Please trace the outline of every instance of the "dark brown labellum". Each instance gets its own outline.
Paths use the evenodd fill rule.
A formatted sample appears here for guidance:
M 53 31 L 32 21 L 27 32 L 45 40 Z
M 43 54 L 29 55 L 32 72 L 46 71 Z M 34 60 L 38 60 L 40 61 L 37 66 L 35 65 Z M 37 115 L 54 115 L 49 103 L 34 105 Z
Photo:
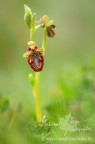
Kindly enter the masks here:
M 48 37 L 54 37 L 55 34 L 54 30 L 49 27 L 47 29 L 47 33 Z
M 44 65 L 44 58 L 41 52 L 36 51 L 32 51 L 28 57 L 27 59 L 28 63 L 32 69 L 36 72 L 38 72 L 42 70 Z

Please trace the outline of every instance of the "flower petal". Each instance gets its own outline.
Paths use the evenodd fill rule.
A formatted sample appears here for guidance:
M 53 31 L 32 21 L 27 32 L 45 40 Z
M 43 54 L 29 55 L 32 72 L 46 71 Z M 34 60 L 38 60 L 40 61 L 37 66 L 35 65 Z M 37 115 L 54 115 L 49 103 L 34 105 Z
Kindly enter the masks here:
M 46 27 L 48 27 L 52 25 L 53 25 L 53 20 L 49 20 L 46 24 Z
M 23 57 L 27 58 L 31 52 L 25 52 L 23 55 Z

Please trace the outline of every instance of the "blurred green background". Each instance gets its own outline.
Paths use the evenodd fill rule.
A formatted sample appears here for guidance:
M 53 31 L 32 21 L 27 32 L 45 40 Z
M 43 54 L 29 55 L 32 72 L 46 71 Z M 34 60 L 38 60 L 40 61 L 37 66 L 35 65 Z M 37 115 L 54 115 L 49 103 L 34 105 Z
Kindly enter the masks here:
M 28 74 L 31 73 L 31 70 L 22 56 L 25 51 L 27 47 L 27 43 L 29 40 L 29 32 L 25 25 L 25 23 L 23 19 L 24 15 L 24 10 L 23 5 L 25 4 L 31 7 L 32 11 L 37 13 L 37 17 L 38 19 L 46 13 L 50 18 L 53 18 L 56 25 L 56 35 L 53 39 L 47 38 L 47 47 L 45 59 L 45 65 L 44 69 L 41 74 L 41 86 L 42 94 L 46 90 L 48 94 L 55 86 L 55 82 L 58 76 L 60 76 L 65 73 L 64 66 L 68 65 L 73 69 L 77 66 L 86 64 L 87 65 L 93 61 L 95 49 L 95 1 L 93 0 L 60 0 L 56 1 L 52 0 L 45 1 L 29 0 L 14 0 L 2 1 L 0 0 L 0 91 L 4 95 L 9 97 L 13 105 L 19 102 L 25 105 L 24 107 L 31 105 L 32 101 L 31 91 L 29 86 L 28 79 Z M 42 35 L 41 31 L 39 31 L 36 37 L 36 41 L 41 47 Z M 41 99 L 44 99 L 45 95 L 43 94 Z
M 56 120 L 56 113 L 51 112 L 54 111 L 55 107 L 59 108 L 63 110 L 63 115 L 71 111 L 74 111 L 79 108 L 79 110 L 75 113 L 78 113 L 78 117 L 82 117 L 89 116 L 94 113 L 95 107 L 94 83 L 95 69 L 94 71 L 95 51 L 95 0 L 41 0 L 4 0 L 0 0 L 0 96 L 2 96 L 10 101 L 10 107 L 14 109 L 19 105 L 23 106 L 23 110 L 29 113 L 35 113 L 34 97 L 31 92 L 31 88 L 28 79 L 28 73 L 34 73 L 30 68 L 25 60 L 22 55 L 26 51 L 27 47 L 27 43 L 29 40 L 29 31 L 26 27 L 24 20 L 24 4 L 28 5 L 37 15 L 37 19 L 46 14 L 52 19 L 53 19 L 56 26 L 56 35 L 53 39 L 51 38 L 47 38 L 47 46 L 45 58 L 45 64 L 44 69 L 41 73 L 40 90 L 41 88 L 41 103 L 43 114 L 50 115 L 50 120 L 53 115 Z M 36 42 L 41 48 L 42 38 L 42 30 L 39 30 L 36 36 Z M 64 105 L 59 103 L 54 105 L 53 109 L 49 106 L 55 99 L 59 101 L 59 97 L 63 97 L 64 101 Z M 77 102 L 83 103 L 81 111 L 80 111 L 79 103 Z M 75 100 L 77 101 L 75 107 L 71 108 Z M 80 91 L 84 92 L 82 95 Z M 94 95 L 91 98 L 90 95 Z M 66 106 L 69 106 L 68 110 Z M 61 111 L 59 115 L 62 115 Z M 85 96 L 87 94 L 89 97 Z

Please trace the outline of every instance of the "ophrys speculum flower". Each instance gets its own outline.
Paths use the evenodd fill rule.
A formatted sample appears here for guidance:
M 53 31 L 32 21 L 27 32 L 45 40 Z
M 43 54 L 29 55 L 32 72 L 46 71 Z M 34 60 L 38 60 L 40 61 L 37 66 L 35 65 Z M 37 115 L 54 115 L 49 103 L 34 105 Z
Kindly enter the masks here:
M 42 70 L 44 65 L 44 60 L 43 49 L 42 48 L 38 48 L 38 45 L 37 47 L 33 41 L 30 41 L 29 44 L 30 48 L 29 46 L 28 50 L 23 56 L 27 58 L 27 61 L 31 68 L 36 72 L 38 72 Z
M 41 18 L 40 19 L 38 22 L 41 26 L 42 25 L 43 28 L 47 27 L 46 28 L 47 32 L 47 36 L 50 37 L 54 37 L 55 33 L 54 29 L 57 27 L 53 24 L 53 20 L 49 20 L 48 16 L 46 15 L 45 15 Z

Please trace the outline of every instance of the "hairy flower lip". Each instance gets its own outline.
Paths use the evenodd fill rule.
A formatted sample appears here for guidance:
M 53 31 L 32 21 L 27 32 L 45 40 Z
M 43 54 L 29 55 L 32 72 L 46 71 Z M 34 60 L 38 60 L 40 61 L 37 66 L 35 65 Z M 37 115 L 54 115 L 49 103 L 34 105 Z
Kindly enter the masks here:
M 32 50 L 30 54 L 28 55 L 27 60 L 28 63 L 31 68 L 36 72 L 42 71 L 44 64 L 44 57 L 41 52 L 36 50 Z M 35 60 L 36 57 L 36 62 Z M 37 64 L 37 65 L 36 66 L 36 64 Z
M 30 46 L 26 49 L 29 50 L 27 52 L 23 54 L 23 57 L 27 58 L 27 61 L 30 67 L 36 72 L 42 71 L 42 70 L 44 66 L 44 61 L 43 48 L 39 48 L 33 41 L 31 41 L 27 44 Z

